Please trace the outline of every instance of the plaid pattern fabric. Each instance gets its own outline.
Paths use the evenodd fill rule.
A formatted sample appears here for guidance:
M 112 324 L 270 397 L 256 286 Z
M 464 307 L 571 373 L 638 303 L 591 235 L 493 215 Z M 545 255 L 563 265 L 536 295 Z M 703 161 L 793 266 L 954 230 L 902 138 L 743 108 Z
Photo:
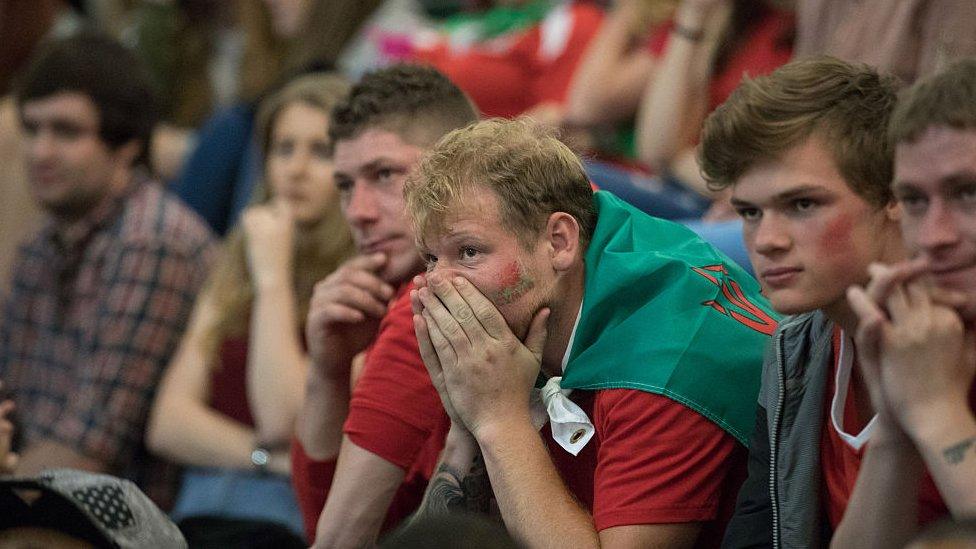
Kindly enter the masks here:
M 15 267 L 13 286 L 0 319 L 0 377 L 13 394 L 25 447 L 42 438 L 59 442 L 108 465 L 110 473 L 145 480 L 146 455 L 142 442 L 146 419 L 158 383 L 187 322 L 197 292 L 204 281 L 213 252 L 212 236 L 200 219 L 154 183 L 139 180 L 120 198 L 102 204 L 68 234 L 60 234 L 50 224 L 22 248 Z M 154 488 L 142 485 L 150 493 Z

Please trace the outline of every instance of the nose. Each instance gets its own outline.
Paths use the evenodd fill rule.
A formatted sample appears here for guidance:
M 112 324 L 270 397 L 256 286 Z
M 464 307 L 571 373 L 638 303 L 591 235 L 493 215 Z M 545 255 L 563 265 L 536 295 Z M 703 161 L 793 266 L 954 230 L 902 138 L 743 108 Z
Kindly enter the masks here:
M 755 252 L 764 255 L 771 255 L 786 250 L 791 246 L 792 240 L 784 221 L 774 213 L 763 214 L 755 227 L 751 231 L 747 230 L 746 239 L 748 245 L 750 241 Z
M 298 150 L 289 158 L 286 164 L 286 173 L 290 181 L 291 180 L 298 180 L 307 174 L 309 162 L 310 158 L 308 152 L 303 150 Z
M 55 145 L 53 137 L 50 132 L 44 131 L 39 131 L 25 137 L 26 152 L 29 160 L 34 161 L 45 161 L 51 159 L 54 155 L 55 149 Z
M 358 226 L 363 226 L 379 220 L 379 211 L 377 200 L 376 191 L 372 188 L 367 183 L 357 180 L 353 184 L 351 189 L 345 200 L 345 214 L 348 221 L 352 224 Z
M 931 201 L 922 218 L 915 229 L 915 240 L 920 248 L 930 253 L 949 248 L 959 243 L 961 237 L 958 224 L 953 211 L 943 200 L 936 198 Z M 910 226 L 907 231 L 911 231 Z
M 428 270 L 428 274 L 438 273 L 444 280 L 451 280 L 458 274 L 458 270 L 445 258 L 439 258 L 437 262 L 432 265 Z

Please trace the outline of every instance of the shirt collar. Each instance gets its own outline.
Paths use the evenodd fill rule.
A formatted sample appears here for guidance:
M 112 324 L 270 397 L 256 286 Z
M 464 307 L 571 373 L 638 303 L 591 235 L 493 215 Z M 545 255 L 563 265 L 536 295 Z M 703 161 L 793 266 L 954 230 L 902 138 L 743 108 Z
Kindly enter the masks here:
M 115 220 L 122 210 L 125 203 L 134 191 L 142 182 L 134 177 L 121 192 L 105 197 L 80 219 L 68 224 L 62 224 L 55 220 L 50 223 L 48 236 L 50 241 L 60 250 L 70 252 L 84 246 L 96 232 Z

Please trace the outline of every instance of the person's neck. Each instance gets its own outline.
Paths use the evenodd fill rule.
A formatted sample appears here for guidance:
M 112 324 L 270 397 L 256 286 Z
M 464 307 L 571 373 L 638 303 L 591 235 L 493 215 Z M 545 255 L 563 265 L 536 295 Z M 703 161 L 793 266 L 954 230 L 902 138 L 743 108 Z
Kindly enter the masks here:
M 545 373 L 551 376 L 562 376 L 562 361 L 568 347 L 582 302 L 584 292 L 585 270 L 581 267 L 566 274 L 557 286 L 554 295 L 560 296 L 559 301 L 554 300 L 550 305 L 551 312 L 547 327 L 548 335 L 543 353 L 542 368 Z
M 127 191 L 134 180 L 133 173 L 129 171 L 116 173 L 109 184 L 109 191 L 82 211 L 60 212 L 51 212 L 55 230 L 61 239 L 65 241 L 70 241 L 80 233 L 85 231 L 91 221 L 92 216 L 110 207 L 110 204 Z

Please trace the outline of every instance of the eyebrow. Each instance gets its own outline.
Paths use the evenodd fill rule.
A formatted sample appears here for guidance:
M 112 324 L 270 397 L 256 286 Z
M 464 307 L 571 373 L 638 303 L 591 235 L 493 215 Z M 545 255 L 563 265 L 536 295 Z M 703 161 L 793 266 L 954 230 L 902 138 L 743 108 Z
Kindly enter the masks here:
M 940 187 L 947 187 L 971 184 L 976 182 L 976 171 L 968 170 L 962 170 L 950 174 L 939 179 L 938 183 Z M 920 185 L 912 180 L 896 180 L 891 185 L 892 191 L 917 190 Z
M 820 192 L 824 191 L 823 187 L 816 185 L 804 185 L 780 193 L 771 197 L 770 202 L 777 203 L 785 202 L 797 197 L 811 193 Z M 752 206 L 753 202 L 745 201 L 734 196 L 729 200 L 733 206 Z

